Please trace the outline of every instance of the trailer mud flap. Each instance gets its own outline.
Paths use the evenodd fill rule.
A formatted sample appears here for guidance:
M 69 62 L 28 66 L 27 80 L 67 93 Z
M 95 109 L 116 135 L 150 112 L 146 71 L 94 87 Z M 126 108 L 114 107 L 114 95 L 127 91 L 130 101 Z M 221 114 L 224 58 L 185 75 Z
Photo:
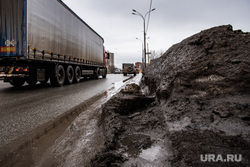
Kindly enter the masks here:
M 38 69 L 37 72 L 37 81 L 45 81 L 46 80 L 45 69 Z

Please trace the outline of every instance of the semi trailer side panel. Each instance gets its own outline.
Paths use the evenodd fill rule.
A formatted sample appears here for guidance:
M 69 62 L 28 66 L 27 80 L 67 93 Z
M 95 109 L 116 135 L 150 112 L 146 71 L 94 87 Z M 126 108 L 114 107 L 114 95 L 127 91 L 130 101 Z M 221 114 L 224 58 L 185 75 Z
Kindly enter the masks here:
M 0 0 L 0 57 L 19 56 L 25 56 L 25 59 L 41 59 L 43 50 L 46 54 L 43 58 L 51 59 L 50 54 L 62 56 L 59 58 L 66 60 L 66 61 L 74 58 L 82 60 L 84 62 L 91 62 L 99 65 L 103 64 L 103 45 L 104 41 L 102 37 L 97 33 L 80 18 L 60 0 Z M 32 49 L 36 51 L 36 57 L 32 56 L 34 55 Z
M 34 48 L 37 50 L 43 50 L 47 52 L 51 52 L 55 54 L 64 55 L 67 57 L 73 57 L 87 61 L 98 63 L 103 63 L 103 38 L 101 37 L 82 20 L 62 2 L 59 0 L 27 0 L 27 17 L 28 25 L 27 23 L 28 40 L 27 40 L 29 48 Z
M 17 87 L 21 86 L 26 82 L 31 85 L 35 84 L 39 81 L 45 84 L 50 78 L 50 83 L 54 86 L 61 86 L 64 84 L 70 84 L 74 82 L 80 82 L 81 77 L 97 78 L 100 76 L 106 78 L 107 71 L 105 61 L 104 48 L 103 44 L 105 40 L 97 33 L 67 6 L 60 0 L 0 0 L 0 78 L 4 78 L 4 82 L 10 82 L 10 84 Z
M 0 0 L 0 57 L 25 56 L 26 52 L 26 0 Z

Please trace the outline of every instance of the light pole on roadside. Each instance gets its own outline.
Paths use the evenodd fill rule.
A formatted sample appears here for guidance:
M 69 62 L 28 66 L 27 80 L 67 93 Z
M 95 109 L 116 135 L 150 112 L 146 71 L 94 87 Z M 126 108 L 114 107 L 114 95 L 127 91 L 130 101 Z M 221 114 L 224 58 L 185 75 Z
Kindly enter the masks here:
M 143 65 L 143 60 L 144 52 L 143 45 L 143 41 L 141 39 L 137 38 L 136 39 L 140 41 L 141 41 L 142 45 L 142 63 Z
M 147 16 L 150 12 L 155 10 L 155 8 L 147 12 L 144 16 L 139 12 L 134 9 L 132 11 L 134 12 L 131 14 L 140 16 L 143 20 L 143 24 L 144 32 L 143 37 L 144 35 L 144 68 L 146 68 L 146 31 L 145 24 L 145 20 Z

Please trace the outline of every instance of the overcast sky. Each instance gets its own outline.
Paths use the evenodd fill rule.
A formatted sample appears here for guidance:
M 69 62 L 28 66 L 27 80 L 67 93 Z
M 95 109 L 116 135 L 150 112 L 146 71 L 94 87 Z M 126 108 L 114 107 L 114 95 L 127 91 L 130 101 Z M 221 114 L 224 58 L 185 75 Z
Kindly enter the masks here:
M 151 12 L 149 25 L 147 33 L 149 49 L 157 52 L 158 54 L 165 51 L 174 44 L 181 42 L 184 39 L 203 30 L 216 26 L 231 24 L 235 30 L 240 29 L 245 32 L 250 32 L 250 0 L 152 0 L 152 8 L 156 8 L 156 11 Z M 115 54 L 115 66 L 121 68 L 121 63 L 127 63 L 142 62 L 143 20 L 140 16 L 132 15 L 132 9 L 135 9 L 139 12 L 144 15 L 149 11 L 151 0 L 63 0 L 70 8 L 90 26 L 99 34 L 103 37 L 105 41 L 104 45 L 107 50 Z

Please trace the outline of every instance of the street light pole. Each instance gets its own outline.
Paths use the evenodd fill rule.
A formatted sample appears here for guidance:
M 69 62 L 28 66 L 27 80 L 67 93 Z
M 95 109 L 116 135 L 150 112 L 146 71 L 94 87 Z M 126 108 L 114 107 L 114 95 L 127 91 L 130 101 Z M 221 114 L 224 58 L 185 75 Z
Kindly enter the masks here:
M 141 39 L 137 38 L 136 39 L 140 41 L 141 41 L 142 45 L 142 65 L 143 67 L 143 59 L 144 55 L 143 42 Z M 142 67 L 141 68 L 142 71 Z
M 144 21 L 143 20 L 144 30 L 144 56 L 145 66 L 145 70 L 146 68 L 146 31 L 145 22 L 145 18 L 143 19 Z
M 146 35 L 145 20 L 146 17 L 150 12 L 155 10 L 155 8 L 147 12 L 144 16 L 139 12 L 134 9 L 132 11 L 134 12 L 131 14 L 140 16 L 143 20 L 143 24 L 144 32 L 143 37 L 144 35 L 144 66 L 146 69 Z

